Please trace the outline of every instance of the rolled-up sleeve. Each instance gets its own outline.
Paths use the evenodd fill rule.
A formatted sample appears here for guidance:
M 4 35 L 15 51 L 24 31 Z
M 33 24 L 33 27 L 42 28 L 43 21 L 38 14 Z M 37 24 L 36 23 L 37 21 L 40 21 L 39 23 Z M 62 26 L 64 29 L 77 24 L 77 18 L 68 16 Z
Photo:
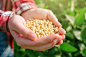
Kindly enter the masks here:
M 12 0 L 13 8 L 14 6 L 16 14 L 20 14 L 24 11 L 29 9 L 32 8 L 36 9 L 37 8 L 36 4 L 34 0 Z
M 7 22 L 9 19 L 14 13 L 15 12 L 9 11 L 4 11 L 0 10 L 0 30 L 7 32 L 6 31 L 6 27 L 8 23 Z

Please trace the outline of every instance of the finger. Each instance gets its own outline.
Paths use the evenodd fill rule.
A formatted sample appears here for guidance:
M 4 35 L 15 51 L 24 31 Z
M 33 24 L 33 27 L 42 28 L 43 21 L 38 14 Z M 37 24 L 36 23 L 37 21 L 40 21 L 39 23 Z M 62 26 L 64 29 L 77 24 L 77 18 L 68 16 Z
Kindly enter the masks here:
M 47 17 L 47 18 L 53 22 L 55 26 L 56 25 L 57 27 L 61 27 L 61 25 L 58 21 L 56 17 L 53 13 L 52 11 L 48 10 Z
M 36 40 L 37 36 L 36 35 L 33 31 L 29 29 L 24 26 L 19 26 L 15 29 L 20 29 L 16 31 L 18 32 L 27 38 L 31 40 Z
M 20 34 L 12 30 L 10 30 L 11 33 L 16 42 L 18 46 L 21 46 L 20 42 L 21 43 L 23 42 L 18 41 L 22 38 L 18 35 Z
M 11 34 L 15 40 L 17 39 L 19 34 L 12 30 L 10 30 Z
M 62 36 L 62 40 L 65 39 L 65 35 L 60 35 Z
M 65 35 L 60 35 L 62 36 L 62 40 L 61 40 L 56 44 L 59 45 L 63 43 L 63 39 L 65 39 Z
M 64 35 L 61 36 L 63 37 L 56 35 L 51 35 L 47 37 L 38 38 L 37 41 L 32 41 L 25 38 L 21 38 L 20 40 L 20 37 L 18 41 L 23 43 L 19 44 L 23 46 L 26 47 L 24 46 L 29 46 L 33 47 L 38 46 L 36 47 L 41 46 L 47 44 L 51 42 L 52 42 L 57 39 L 57 43 L 64 38 Z
M 56 44 L 59 45 L 63 43 L 63 40 L 61 40 Z
M 39 39 L 35 42 L 36 44 L 35 45 L 37 46 L 44 45 L 48 43 L 52 42 L 57 39 L 57 42 L 59 42 L 62 38 L 63 37 L 57 34 L 52 34 L 52 35 L 44 37 L 38 38 Z
M 23 37 L 18 33 L 16 31 L 10 30 L 11 33 L 17 43 L 18 46 L 33 46 L 35 42 L 24 37 Z
M 55 41 L 53 40 L 57 40 L 58 43 L 62 38 L 62 37 L 56 34 L 54 35 L 54 34 L 46 37 L 42 37 L 35 40 L 37 41 L 33 41 L 23 38 L 19 39 L 21 40 L 19 41 L 23 43 L 20 45 L 25 46 L 33 46 L 31 47 L 37 46 L 41 46 L 49 43 Z
M 66 34 L 66 31 L 62 28 L 60 28 L 58 29 L 61 35 Z
M 45 45 L 37 47 L 23 47 L 21 48 L 28 49 L 39 51 L 43 51 L 51 48 L 55 46 L 57 42 L 57 40 L 54 40 L 54 41 Z

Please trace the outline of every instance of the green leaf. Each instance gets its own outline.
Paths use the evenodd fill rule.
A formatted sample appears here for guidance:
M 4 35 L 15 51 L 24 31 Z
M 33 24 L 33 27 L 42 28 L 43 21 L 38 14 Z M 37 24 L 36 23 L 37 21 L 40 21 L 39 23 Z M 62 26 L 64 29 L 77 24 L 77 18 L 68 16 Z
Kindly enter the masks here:
M 74 52 L 78 50 L 74 47 L 66 43 L 64 43 L 60 45 L 60 49 L 62 49 L 63 51 L 70 52 Z
M 83 53 L 86 55 L 86 48 Z
M 72 23 L 70 24 L 74 24 L 75 19 L 76 18 L 70 15 L 66 15 L 68 14 L 65 15 L 67 19 Z
M 25 52 L 25 49 L 21 48 L 20 49 L 21 52 Z
M 46 9 L 50 6 L 47 5 L 43 8 Z
M 80 30 L 74 30 L 73 32 L 75 36 L 78 40 L 82 40 L 80 36 L 81 32 Z
M 84 28 L 81 33 L 81 37 L 84 43 L 86 43 L 86 28 Z
M 69 0 L 68 5 L 69 8 L 71 6 L 71 2 Z
M 82 25 L 85 19 L 86 8 L 83 8 L 80 13 L 75 19 L 75 20 L 74 24 L 79 26 Z
M 71 29 L 72 31 L 72 26 L 68 26 L 66 29 L 66 30 L 68 33 Z
M 25 51 L 25 55 L 26 54 L 30 57 L 36 57 L 36 56 L 32 50 L 26 49 Z

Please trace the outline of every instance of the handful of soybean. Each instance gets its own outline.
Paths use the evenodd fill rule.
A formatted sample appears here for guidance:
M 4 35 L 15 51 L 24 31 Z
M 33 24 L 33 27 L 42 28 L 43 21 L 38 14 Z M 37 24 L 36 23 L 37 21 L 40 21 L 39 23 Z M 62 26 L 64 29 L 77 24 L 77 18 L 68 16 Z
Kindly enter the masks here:
M 48 36 L 52 34 L 59 34 L 58 27 L 57 27 L 50 21 L 45 19 L 41 20 L 37 19 L 30 19 L 26 21 L 26 27 L 30 29 L 34 32 L 35 32 L 38 38 L 45 36 Z

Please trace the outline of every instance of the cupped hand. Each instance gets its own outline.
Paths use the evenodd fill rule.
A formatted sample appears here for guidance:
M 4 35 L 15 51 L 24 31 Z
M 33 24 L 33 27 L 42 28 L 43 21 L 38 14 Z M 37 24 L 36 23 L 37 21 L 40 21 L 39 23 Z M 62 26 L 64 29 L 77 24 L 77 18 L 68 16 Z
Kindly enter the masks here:
M 8 25 L 10 32 L 14 31 L 19 33 L 27 38 L 31 40 L 36 40 L 37 38 L 36 34 L 31 30 L 26 27 L 26 22 L 24 18 L 18 15 L 15 15 L 9 19 Z
M 61 27 L 61 25 L 56 17 L 51 10 L 44 9 L 38 8 L 36 9 L 31 9 L 26 11 L 22 14 L 20 15 L 26 19 L 24 20 L 29 20 L 30 18 L 35 19 L 47 19 L 53 22 L 55 26 L 56 25 L 58 27 L 59 27 L 60 36 L 62 36 L 62 40 L 61 40 L 56 44 L 62 44 L 63 43 L 63 39 L 65 39 L 65 35 L 63 35 L 67 32 Z M 53 34 L 52 36 L 54 36 Z
M 37 37 L 35 33 L 31 30 L 26 27 L 26 22 L 24 18 L 18 15 L 15 15 L 11 18 L 10 19 L 8 23 L 8 26 L 11 33 L 17 43 L 18 46 L 20 46 L 25 49 L 29 49 L 33 50 L 42 51 L 49 49 L 55 46 L 62 38 L 62 36 L 55 34 L 49 36 L 38 38 Z

